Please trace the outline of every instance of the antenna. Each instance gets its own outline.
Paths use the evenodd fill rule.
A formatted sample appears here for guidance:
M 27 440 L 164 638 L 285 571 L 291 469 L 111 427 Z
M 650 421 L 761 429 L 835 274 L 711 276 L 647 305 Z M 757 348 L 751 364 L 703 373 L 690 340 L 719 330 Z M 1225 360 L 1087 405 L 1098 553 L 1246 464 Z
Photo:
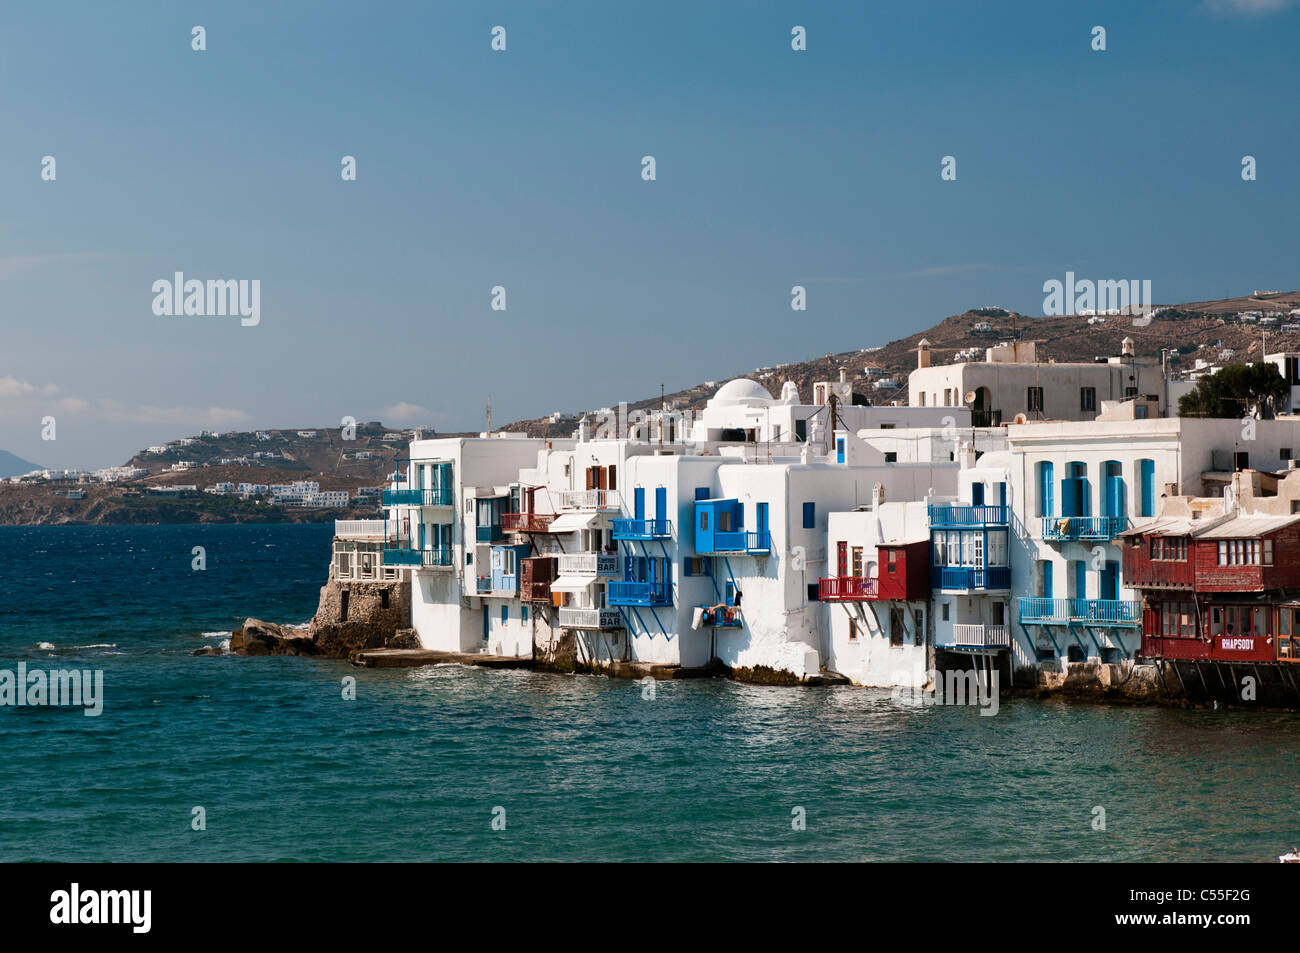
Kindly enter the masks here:
M 489 436 L 492 432 L 492 426 L 491 419 L 492 415 L 491 398 L 489 394 L 486 407 L 486 430 Z

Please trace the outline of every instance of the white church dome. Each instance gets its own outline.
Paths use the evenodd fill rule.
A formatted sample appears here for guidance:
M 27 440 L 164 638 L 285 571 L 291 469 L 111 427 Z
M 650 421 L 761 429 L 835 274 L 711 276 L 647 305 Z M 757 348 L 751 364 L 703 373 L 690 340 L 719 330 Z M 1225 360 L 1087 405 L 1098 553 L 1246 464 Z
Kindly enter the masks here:
M 736 405 L 746 405 L 756 403 L 767 404 L 772 402 L 772 396 L 761 384 L 750 379 L 738 378 L 723 385 L 709 401 L 708 405 L 714 407 Z

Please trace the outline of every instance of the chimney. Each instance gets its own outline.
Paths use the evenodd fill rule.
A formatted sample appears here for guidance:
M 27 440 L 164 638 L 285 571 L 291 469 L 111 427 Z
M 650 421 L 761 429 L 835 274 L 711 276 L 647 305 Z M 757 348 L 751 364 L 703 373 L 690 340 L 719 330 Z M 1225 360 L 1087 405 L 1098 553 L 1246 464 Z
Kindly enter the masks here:
M 1133 357 L 1135 353 L 1135 343 L 1132 338 L 1126 336 L 1121 343 L 1121 356 Z
M 918 344 L 918 368 L 925 368 L 930 366 L 930 342 L 924 338 Z
M 972 443 L 963 444 L 958 452 L 957 456 L 961 469 L 967 469 L 976 466 L 976 452 Z
M 839 383 L 846 383 L 846 370 L 843 366 L 839 370 Z
M 877 511 L 882 503 L 885 501 L 885 491 L 882 482 L 876 482 L 873 487 L 872 494 L 872 507 L 873 511 Z

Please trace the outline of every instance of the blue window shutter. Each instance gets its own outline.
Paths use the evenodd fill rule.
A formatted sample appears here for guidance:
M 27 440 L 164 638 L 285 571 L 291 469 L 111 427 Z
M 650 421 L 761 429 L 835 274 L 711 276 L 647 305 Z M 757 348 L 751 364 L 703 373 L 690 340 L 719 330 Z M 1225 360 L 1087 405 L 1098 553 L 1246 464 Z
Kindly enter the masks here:
M 1149 459 L 1139 460 L 1140 480 L 1140 515 L 1145 517 L 1154 516 L 1154 461 Z
M 507 603 L 501 607 L 501 619 L 502 623 L 507 623 L 509 615 L 509 607 Z
M 709 498 L 710 488 L 706 487 L 696 487 L 694 496 L 695 500 L 703 500 Z
M 805 502 L 803 505 L 803 527 L 811 529 L 816 527 L 815 502 Z
M 688 556 L 683 559 L 683 576 L 688 577 L 692 576 L 691 565 L 691 557 Z
M 837 463 L 841 464 L 845 463 L 845 441 L 843 437 L 839 437 L 836 444 L 837 448 Z

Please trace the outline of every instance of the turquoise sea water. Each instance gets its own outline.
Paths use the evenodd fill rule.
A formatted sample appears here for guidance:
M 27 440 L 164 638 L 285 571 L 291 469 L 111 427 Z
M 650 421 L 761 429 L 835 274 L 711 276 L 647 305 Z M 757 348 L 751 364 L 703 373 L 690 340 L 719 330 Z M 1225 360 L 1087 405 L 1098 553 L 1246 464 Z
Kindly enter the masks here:
M 250 615 L 289 623 L 309 619 L 326 573 L 331 526 L 0 527 L 0 668 L 100 668 L 105 682 L 104 714 L 90 719 L 74 709 L 0 708 L 4 795 L 0 802 L 0 861 L 457 860 L 1274 860 L 1300 838 L 1300 728 L 1294 716 L 1089 707 L 1030 701 L 1006 702 L 996 717 L 980 717 L 975 709 L 902 707 L 885 692 L 843 688 L 778 690 L 713 681 L 660 683 L 652 701 L 631 681 L 446 667 L 376 672 L 326 660 L 190 656 Z M 207 570 L 191 570 L 192 546 L 206 547 Z M 341 679 L 357 678 L 357 700 L 342 699 Z M 206 808 L 206 831 L 190 829 L 195 806 Z M 1096 807 L 1105 808 L 1105 831 L 1093 830 Z M 795 808 L 806 813 L 806 830 L 792 829 Z M 504 809 L 505 830 L 491 826 L 497 807 Z

